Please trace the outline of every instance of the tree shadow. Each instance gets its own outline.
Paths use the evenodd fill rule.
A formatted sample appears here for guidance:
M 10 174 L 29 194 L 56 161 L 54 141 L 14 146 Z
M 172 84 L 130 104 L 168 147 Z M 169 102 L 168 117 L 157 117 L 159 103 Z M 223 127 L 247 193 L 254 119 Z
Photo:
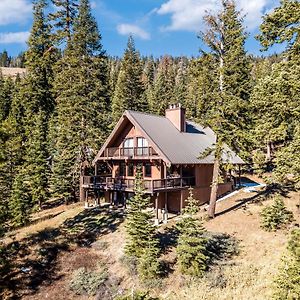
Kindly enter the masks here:
M 178 228 L 177 230 L 176 226 L 171 226 L 173 227 L 168 227 L 164 229 L 164 232 L 158 232 L 157 237 L 159 241 L 161 252 L 162 253 L 167 254 L 173 247 L 177 245 L 177 244 L 179 233 Z
M 255 195 L 244 199 L 238 200 L 236 200 L 236 204 L 220 212 L 216 213 L 215 217 L 223 215 L 231 211 L 237 210 L 238 209 L 249 203 L 260 203 L 266 200 L 275 195 L 280 195 L 287 198 L 289 193 L 297 190 L 295 188 L 293 185 L 288 185 L 274 184 L 276 183 L 266 186 L 266 188 L 262 191 L 256 192 L 256 194 Z
M 107 209 L 99 208 L 93 208 L 95 209 L 85 210 L 73 218 L 66 220 L 62 225 L 57 228 L 47 228 L 35 234 L 31 235 L 19 242 L 13 242 L 5 247 L 2 253 L 5 264 L 1 264 L 0 275 L 0 294 L 5 299 L 20 299 L 26 295 L 34 294 L 42 284 L 51 284 L 52 282 L 61 278 L 57 273 L 57 260 L 60 253 L 71 251 L 75 246 L 88 247 L 101 235 L 110 233 L 116 230 L 123 220 L 123 214 L 118 211 L 109 212 Z

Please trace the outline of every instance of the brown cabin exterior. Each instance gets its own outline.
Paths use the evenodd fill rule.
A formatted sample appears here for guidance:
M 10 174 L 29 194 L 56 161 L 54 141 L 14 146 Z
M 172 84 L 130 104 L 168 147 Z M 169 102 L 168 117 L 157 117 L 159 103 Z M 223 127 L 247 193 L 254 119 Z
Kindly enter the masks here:
M 185 120 L 185 111 L 180 105 L 170 107 L 166 112 L 165 117 L 151 115 L 130 111 L 126 111 L 105 143 L 94 160 L 95 176 L 81 176 L 81 200 L 87 199 L 89 191 L 98 192 L 104 195 L 106 202 L 126 205 L 126 200 L 133 195 L 135 173 L 138 165 L 142 165 L 145 192 L 151 197 L 158 219 L 158 210 L 164 209 L 165 212 L 180 212 L 184 206 L 184 201 L 188 195 L 188 188 L 192 187 L 195 198 L 202 204 L 209 201 L 213 169 L 213 158 L 203 160 L 199 159 L 201 147 L 197 148 L 198 142 L 202 143 L 202 150 L 212 145 L 214 137 L 213 133 L 210 129 L 206 132 L 197 125 L 189 123 Z M 232 177 L 224 173 L 224 182 L 218 186 L 218 196 L 222 195 L 233 190 L 234 184 Z M 242 164 L 242 160 L 234 154 L 233 164 Z

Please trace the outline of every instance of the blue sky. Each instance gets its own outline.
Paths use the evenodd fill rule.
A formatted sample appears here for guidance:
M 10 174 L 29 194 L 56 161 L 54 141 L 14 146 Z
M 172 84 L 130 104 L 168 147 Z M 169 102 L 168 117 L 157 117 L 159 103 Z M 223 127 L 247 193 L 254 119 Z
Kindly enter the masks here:
M 142 55 L 152 55 L 157 57 L 166 54 L 177 56 L 184 55 L 196 57 L 199 53 L 199 48 L 203 46 L 197 37 L 197 33 L 205 28 L 202 21 L 203 16 L 206 11 L 216 11 L 221 0 L 91 0 L 91 4 L 103 38 L 103 46 L 109 55 L 121 56 L 126 46 L 126 42 L 129 34 L 134 34 L 136 46 Z M 0 51 L 7 50 L 12 56 L 26 49 L 26 42 L 32 22 L 31 0 L 0 0 Z M 270 11 L 279 4 L 279 0 L 236 0 L 237 6 L 246 15 L 245 20 L 246 31 L 250 33 L 246 46 L 249 53 L 260 55 L 260 46 L 254 37 L 258 32 L 258 28 L 263 14 Z M 271 49 L 269 53 L 282 51 L 282 46 Z

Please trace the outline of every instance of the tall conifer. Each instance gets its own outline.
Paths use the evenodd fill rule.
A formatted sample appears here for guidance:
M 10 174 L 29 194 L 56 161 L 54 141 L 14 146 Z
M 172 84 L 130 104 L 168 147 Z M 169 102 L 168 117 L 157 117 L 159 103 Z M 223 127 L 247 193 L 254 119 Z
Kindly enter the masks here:
M 51 182 L 51 189 L 54 196 L 60 197 L 66 200 L 75 199 L 77 195 L 79 183 L 79 177 L 82 162 L 92 160 L 97 150 L 104 141 L 107 136 L 107 129 L 109 121 L 108 107 L 109 103 L 108 94 L 108 82 L 107 59 L 102 48 L 101 39 L 96 22 L 91 13 L 90 5 L 88 0 L 81 0 L 78 7 L 78 15 L 74 22 L 74 30 L 72 38 L 69 42 L 62 58 L 56 66 L 56 74 L 54 84 L 57 106 L 55 117 L 52 122 L 53 154 L 53 160 Z
M 127 47 L 125 51 L 122 63 L 113 97 L 112 102 L 112 114 L 114 123 L 116 123 L 126 109 L 141 111 L 147 111 L 147 104 L 145 100 L 142 96 L 144 91 L 144 88 L 142 80 L 142 66 L 140 56 L 138 51 L 136 50 L 134 41 L 131 35 L 128 40 Z
M 207 100 L 202 123 L 209 125 L 217 135 L 214 152 L 215 159 L 214 164 L 212 187 L 210 201 L 210 205 L 208 213 L 210 217 L 214 217 L 217 194 L 219 170 L 221 162 L 222 153 L 225 143 L 237 150 L 241 150 L 245 142 L 244 128 L 246 128 L 247 113 L 246 109 L 250 91 L 249 88 L 250 71 L 249 62 L 244 47 L 246 36 L 243 30 L 242 24 L 243 20 L 236 9 L 234 1 L 228 0 L 222 0 L 222 10 L 216 15 L 209 15 L 205 16 L 205 21 L 207 25 L 207 31 L 201 35 L 202 39 L 210 49 L 213 55 L 216 60 L 214 73 L 217 77 L 218 81 L 211 96 Z

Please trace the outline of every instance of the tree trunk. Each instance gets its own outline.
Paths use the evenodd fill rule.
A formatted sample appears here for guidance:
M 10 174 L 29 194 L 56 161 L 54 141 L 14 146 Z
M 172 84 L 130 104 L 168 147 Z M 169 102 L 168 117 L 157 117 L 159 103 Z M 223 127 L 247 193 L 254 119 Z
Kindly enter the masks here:
M 266 148 L 267 147 L 266 161 L 270 161 L 272 157 L 272 144 L 271 142 L 267 142 Z
M 210 200 L 209 204 L 208 215 L 210 218 L 214 218 L 215 216 L 216 203 L 217 199 L 218 184 L 219 166 L 220 162 L 218 157 L 215 157 L 213 171 L 213 176 L 211 190 Z

